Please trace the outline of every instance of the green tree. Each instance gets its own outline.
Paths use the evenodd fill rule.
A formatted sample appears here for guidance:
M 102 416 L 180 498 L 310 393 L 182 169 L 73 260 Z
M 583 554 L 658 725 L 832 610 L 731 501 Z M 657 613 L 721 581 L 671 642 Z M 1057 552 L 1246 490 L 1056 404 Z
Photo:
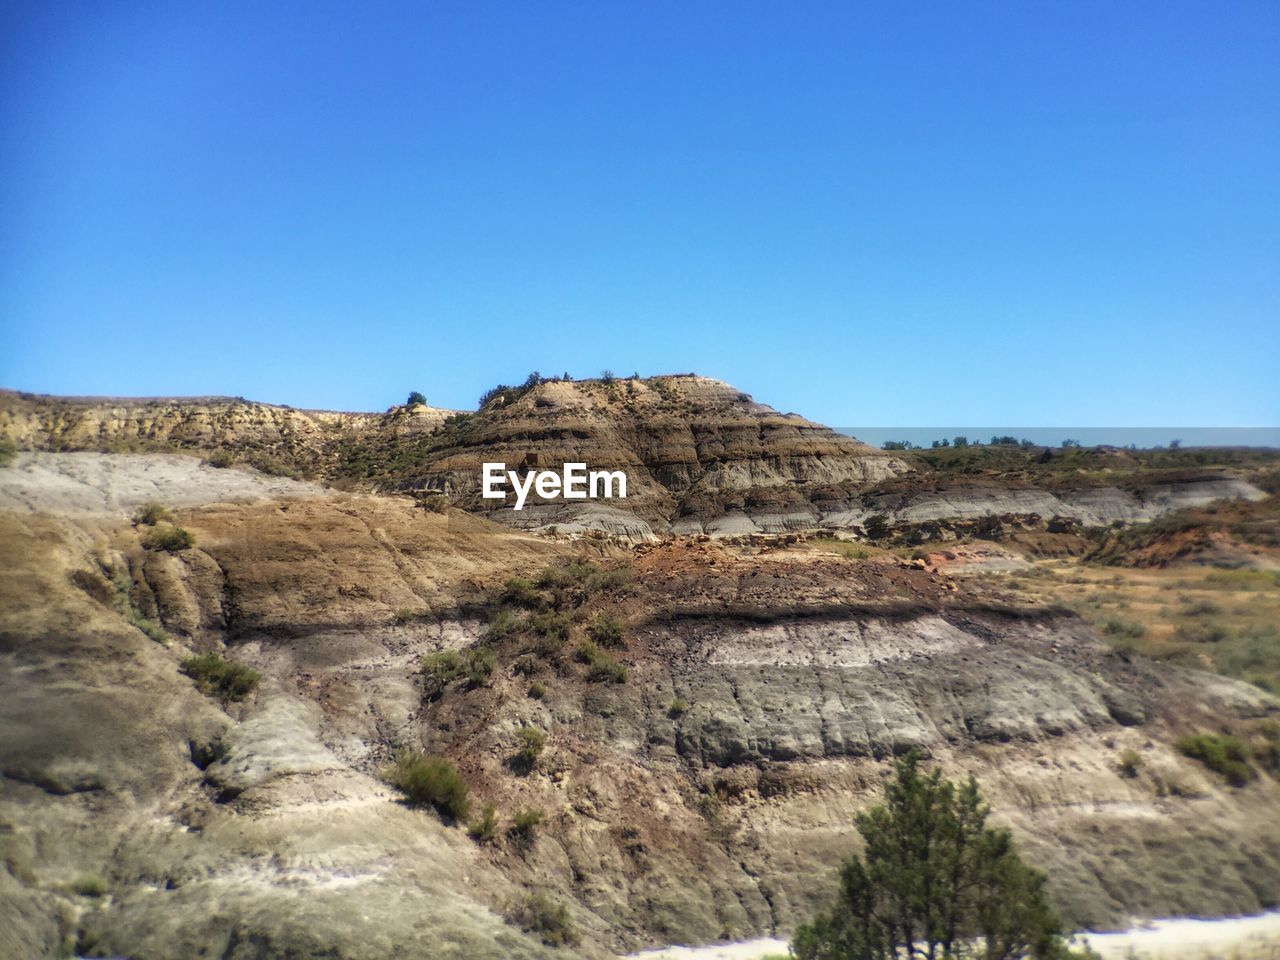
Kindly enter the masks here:
M 878 513 L 868 516 L 862 524 L 867 537 L 873 540 L 881 540 L 891 536 L 892 528 L 887 516 L 883 514 Z
M 833 908 L 797 930 L 792 946 L 798 960 L 925 960 L 1057 958 L 1065 955 L 1059 922 L 1046 897 L 1044 876 L 1020 861 L 1010 833 L 985 826 L 988 812 L 973 778 L 958 786 L 941 778 L 940 772 L 922 773 L 915 752 L 898 762 L 896 780 L 887 788 L 886 803 L 857 818 L 856 826 L 866 845 L 863 859 L 852 858 L 843 865 Z
M 426 398 L 420 391 L 411 391 L 408 396 L 406 406 L 422 405 L 426 406 Z

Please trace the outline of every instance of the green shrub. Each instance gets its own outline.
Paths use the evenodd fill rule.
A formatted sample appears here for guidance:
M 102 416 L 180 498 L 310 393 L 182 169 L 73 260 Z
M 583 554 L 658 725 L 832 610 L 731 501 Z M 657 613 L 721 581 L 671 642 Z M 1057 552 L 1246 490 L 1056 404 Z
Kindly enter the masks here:
M 588 665 L 588 679 L 592 681 L 608 681 L 618 683 L 624 683 L 627 675 L 625 668 L 606 652 L 600 649 L 593 641 L 588 639 L 581 644 L 575 653 L 575 657 L 578 661 Z
M 1136 777 L 1142 763 L 1141 755 L 1136 751 L 1132 749 L 1125 749 L 1121 754 L 1118 764 L 1119 769 L 1124 776 L 1131 779 Z
M 461 656 L 456 650 L 444 650 L 425 654 L 421 660 L 421 671 L 425 681 L 429 695 L 434 697 L 440 695 L 448 685 L 463 673 L 463 661 Z
M 545 600 L 528 580 L 519 577 L 508 579 L 504 585 L 504 589 L 499 599 L 501 603 L 533 610 L 542 609 L 546 604 Z
M 388 783 L 400 790 L 410 804 L 417 806 L 432 806 L 440 814 L 453 820 L 464 820 L 470 811 L 469 789 L 453 764 L 444 758 L 424 756 L 414 750 L 403 750 L 397 754 L 393 766 L 386 771 L 385 777 Z
M 167 645 L 170 641 L 168 634 L 159 622 L 140 616 L 130 620 L 130 623 L 142 632 L 150 639 L 158 643 Z
M 1228 639 L 1230 635 L 1226 628 L 1219 624 L 1211 622 L 1207 623 L 1187 624 L 1181 625 L 1176 629 L 1172 638 L 1175 642 L 1197 644 L 1216 644 Z
M 588 624 L 586 629 L 589 637 L 596 643 L 604 647 L 616 647 L 622 645 L 624 637 L 624 625 L 620 619 L 602 611 L 596 613 Z
M 1248 764 L 1248 749 L 1236 736 L 1207 733 L 1200 733 L 1180 738 L 1174 746 L 1184 755 L 1199 761 L 1213 771 L 1223 775 L 1232 786 L 1244 786 L 1253 776 L 1253 770 Z
M 406 402 L 406 406 L 426 405 L 426 397 L 420 392 L 415 390 L 410 392 Z
M 483 638 L 489 642 L 496 642 L 504 639 L 522 629 L 523 625 L 522 621 L 506 609 L 497 611 L 488 624 Z
M 626 682 L 627 678 L 626 668 L 612 657 L 607 654 L 602 653 L 592 663 L 588 672 L 588 679 L 592 681 L 604 681 L 621 684 Z
M 591 562 L 580 559 L 574 559 L 566 563 L 545 568 L 538 576 L 536 586 L 546 589 L 561 590 L 586 584 L 588 579 L 600 569 Z
M 154 526 L 161 522 L 172 522 L 172 513 L 166 506 L 154 501 L 149 501 L 140 508 L 133 518 L 134 525 L 143 526 Z
M 247 666 L 226 660 L 216 652 L 185 658 L 180 665 L 180 670 L 194 681 L 197 688 L 206 695 L 219 697 L 225 701 L 240 701 L 257 687 L 261 674 Z
M 1181 598 L 1184 605 L 1183 613 L 1188 616 L 1201 616 L 1216 615 L 1222 612 L 1221 607 L 1211 601 L 1202 599 L 1198 600 L 1194 600 L 1189 598 Z
M 0 440 L 0 467 L 7 467 L 15 460 L 17 453 L 17 445 L 7 437 Z
M 537 808 L 527 808 L 516 812 L 513 818 L 513 824 L 508 830 L 508 835 L 514 845 L 523 849 L 527 849 L 533 844 L 537 828 L 545 818 L 542 810 Z
M 238 461 L 234 454 L 227 450 L 217 450 L 205 459 L 204 463 L 210 467 L 222 469 L 231 467 Z
M 863 524 L 863 528 L 868 538 L 872 540 L 882 540 L 888 538 L 893 531 L 887 515 L 876 513 L 866 518 Z
M 1103 621 L 1101 625 L 1102 632 L 1109 637 L 1125 639 L 1138 639 L 1146 635 L 1146 629 L 1144 625 L 1135 621 L 1112 617 Z
M 536 893 L 523 900 L 510 914 L 510 920 L 527 932 L 539 936 L 543 943 L 551 947 L 573 946 L 579 943 L 580 939 L 568 910 L 564 904 L 554 901 L 542 893 Z
M 253 456 L 249 459 L 249 464 L 261 473 L 271 476 L 288 477 L 296 479 L 301 476 L 300 472 L 278 457 L 266 453 Z
M 79 876 L 71 883 L 71 890 L 78 895 L 87 897 L 98 898 L 105 896 L 109 891 L 109 886 L 106 880 L 100 874 L 87 873 Z
M 468 827 L 468 831 L 471 837 L 479 843 L 489 843 L 495 839 L 497 831 L 497 819 L 496 810 L 493 805 L 485 805 L 481 817 L 471 822 Z
M 465 674 L 471 688 L 486 685 L 496 666 L 496 658 L 494 653 L 488 646 L 478 645 L 468 649 L 463 656 Z
M 687 712 L 688 706 L 684 699 L 677 697 L 668 703 L 667 712 L 668 716 L 673 719 L 677 719 Z
M 546 656 L 554 655 L 560 651 L 570 636 L 572 620 L 565 612 L 546 611 L 531 618 L 530 625 L 539 638 L 537 645 L 538 652 Z
M 538 728 L 527 726 L 520 729 L 517 733 L 517 750 L 512 759 L 515 766 L 525 772 L 531 771 L 545 748 L 546 740 L 546 734 Z
M 530 685 L 528 692 L 528 696 L 533 699 L 537 700 L 541 700 L 545 698 L 547 691 L 546 687 L 542 682 L 536 681 Z
M 128 623 L 141 631 L 151 639 L 166 646 L 171 640 L 160 623 L 147 618 L 139 611 L 132 598 L 133 582 L 127 568 L 122 567 L 113 573 L 111 581 L 114 592 L 114 607 Z
M 630 583 L 632 577 L 632 573 L 629 567 L 624 565 L 605 569 L 598 569 L 588 575 L 585 582 L 585 591 L 591 594 L 619 589 Z
M 143 540 L 143 546 L 148 549 L 176 552 L 190 548 L 195 542 L 193 535 L 185 529 L 169 524 L 154 526 Z

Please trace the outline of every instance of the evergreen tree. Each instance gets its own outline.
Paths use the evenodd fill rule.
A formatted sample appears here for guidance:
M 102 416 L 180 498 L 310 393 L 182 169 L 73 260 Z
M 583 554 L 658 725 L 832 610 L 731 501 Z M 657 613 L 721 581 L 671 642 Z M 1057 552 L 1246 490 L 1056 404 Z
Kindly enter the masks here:
M 834 908 L 796 931 L 792 947 L 798 960 L 958 960 L 1007 960 L 1055 958 L 1066 956 L 1058 920 L 1046 897 L 1044 876 L 1020 861 L 1010 833 L 985 826 L 988 812 L 973 778 L 958 786 L 942 779 L 940 772 L 922 773 L 915 752 L 898 762 L 896 780 L 887 788 L 886 803 L 858 817 L 855 824 L 866 845 L 863 859 L 851 858 L 842 868 Z

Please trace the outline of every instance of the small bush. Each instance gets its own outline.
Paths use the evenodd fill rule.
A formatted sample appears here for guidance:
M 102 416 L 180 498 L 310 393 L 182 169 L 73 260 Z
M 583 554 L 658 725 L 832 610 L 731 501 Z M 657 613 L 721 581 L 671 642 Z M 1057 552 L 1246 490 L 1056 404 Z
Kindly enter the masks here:
M 687 712 L 688 706 L 685 700 L 677 697 L 668 703 L 667 713 L 670 718 L 676 719 L 682 716 Z
M 485 805 L 480 818 L 472 821 L 467 828 L 471 837 L 479 843 L 489 843 L 495 839 L 497 831 L 497 819 L 496 810 L 493 805 Z
M 1183 737 L 1177 741 L 1175 746 L 1183 755 L 1199 761 L 1212 770 L 1224 776 L 1232 786 L 1243 786 L 1252 778 L 1253 772 L 1248 763 L 1248 748 L 1235 736 L 1201 733 Z
M 1125 749 L 1121 754 L 1118 764 L 1121 773 L 1126 777 L 1131 779 L 1137 776 L 1137 774 L 1142 764 L 1142 758 L 1134 749 Z
M 105 896 L 109 891 L 109 886 L 107 882 L 101 875 L 89 873 L 80 875 L 71 884 L 72 891 L 81 896 L 97 898 Z
M 537 808 L 528 808 L 516 812 L 513 818 L 513 824 L 508 830 L 509 837 L 516 846 L 523 849 L 527 849 L 533 844 L 537 828 L 545 818 L 542 810 Z
M 539 936 L 543 943 L 553 947 L 578 945 L 580 939 L 568 910 L 564 904 L 554 901 L 544 894 L 536 893 L 527 898 L 512 911 L 510 919 L 525 931 Z
M 1188 616 L 1205 616 L 1216 615 L 1222 612 L 1221 607 L 1211 601 L 1202 599 L 1196 600 L 1187 598 L 1183 600 L 1185 605 L 1182 612 Z
M 569 638 L 572 624 L 571 618 L 566 613 L 549 611 L 537 615 L 530 620 L 530 625 L 539 638 L 537 648 L 539 653 L 549 656 L 559 652 Z
M 1112 617 L 1103 621 L 1101 625 L 1102 632 L 1109 637 L 1125 639 L 1138 639 L 1146 635 L 1146 629 L 1144 625 L 1135 621 Z
M 515 766 L 526 772 L 531 771 L 545 748 L 546 734 L 542 731 L 534 727 L 527 726 L 520 729 L 517 733 L 517 750 L 512 759 Z
M 1208 643 L 1213 644 L 1221 643 L 1230 636 L 1229 632 L 1219 624 L 1210 622 L 1179 626 L 1175 631 L 1172 639 L 1176 642 L 1200 644 Z
M 261 473 L 270 476 L 297 478 L 301 476 L 300 472 L 278 457 L 268 454 L 259 454 L 250 458 L 249 463 L 252 467 Z
M 477 687 L 485 685 L 494 671 L 496 664 L 496 659 L 492 650 L 486 646 L 476 646 L 467 650 L 463 657 L 465 674 L 471 687 Z
M 226 660 L 215 652 L 186 658 L 180 663 L 180 670 L 194 681 L 197 688 L 206 695 L 218 697 L 226 701 L 240 701 L 257 687 L 261 674 L 247 666 Z
M 420 391 L 411 391 L 408 396 L 405 406 L 426 405 L 426 398 Z
M 536 582 L 536 586 L 546 589 L 564 589 L 585 584 L 593 574 L 597 573 L 599 568 L 591 562 L 579 559 L 575 559 L 563 564 L 545 568 L 539 575 Z
M 454 680 L 462 674 L 463 668 L 462 658 L 456 650 L 445 650 L 426 654 L 421 659 L 421 670 L 430 695 L 437 696 Z
M 617 647 L 622 645 L 624 637 L 624 625 L 620 619 L 604 612 L 597 612 L 588 624 L 586 629 L 589 637 L 596 643 L 604 647 Z
M 592 594 L 620 589 L 630 583 L 632 576 L 630 568 L 626 566 L 619 566 L 606 569 L 598 569 L 587 576 L 585 583 L 585 591 Z
M 162 625 L 156 621 L 141 617 L 130 619 L 130 623 L 142 632 L 150 639 L 158 643 L 168 645 L 170 638 Z
M 193 535 L 185 529 L 169 524 L 156 525 L 143 540 L 144 548 L 172 552 L 178 552 L 192 547 L 195 541 Z
M 417 806 L 432 806 L 441 815 L 454 820 L 464 820 L 470 811 L 469 788 L 452 763 L 445 759 L 436 757 L 426 757 L 416 751 L 404 750 L 397 754 L 394 765 L 386 771 L 385 777 L 388 783 L 402 791 L 410 804 Z
M 507 610 L 500 610 L 491 618 L 484 635 L 485 641 L 494 642 L 502 640 L 523 628 L 523 622 Z
M 592 681 L 606 681 L 618 683 L 625 683 L 627 674 L 625 667 L 619 663 L 611 655 L 600 649 L 592 640 L 585 640 L 575 653 L 575 657 L 578 661 L 588 665 L 588 679 Z
M 533 699 L 537 700 L 541 700 L 545 698 L 547 691 L 546 685 L 541 682 L 535 681 L 530 686 L 528 690 L 528 696 Z
M 540 595 L 529 581 L 522 578 L 511 578 L 506 581 L 503 592 L 500 597 L 500 602 L 506 604 L 532 610 L 542 609 L 546 603 L 545 599 Z
M 205 459 L 204 463 L 210 467 L 222 469 L 228 468 L 234 465 L 238 461 L 234 454 L 226 450 L 218 450 Z
M 12 440 L 5 438 L 0 440 L 0 467 L 7 467 L 15 460 L 17 453 L 17 446 Z
M 171 522 L 172 518 L 171 511 L 163 505 L 153 500 L 143 505 L 134 516 L 132 522 L 139 526 L 154 526 L 161 522 Z

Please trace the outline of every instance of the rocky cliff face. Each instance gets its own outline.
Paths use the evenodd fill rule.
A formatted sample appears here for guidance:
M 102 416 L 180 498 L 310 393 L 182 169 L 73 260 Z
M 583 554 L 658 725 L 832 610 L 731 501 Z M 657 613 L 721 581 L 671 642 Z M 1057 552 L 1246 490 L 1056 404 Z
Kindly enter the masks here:
M 196 545 L 173 553 L 147 548 L 123 515 L 142 493 L 126 493 L 151 460 L 110 457 L 113 469 L 80 472 L 80 482 L 110 487 L 49 512 L 32 496 L 0 514 L 0 937 L 9 953 L 235 958 L 540 957 L 551 952 L 505 919 L 530 889 L 568 906 L 584 938 L 578 953 L 791 929 L 823 896 L 838 860 L 854 850 L 852 815 L 877 800 L 895 752 L 917 746 L 951 775 L 975 772 L 996 813 L 1050 877 L 1054 899 L 1072 921 L 1100 924 L 1144 914 L 1252 912 L 1272 905 L 1280 869 L 1280 782 L 1262 772 L 1235 788 L 1171 746 L 1185 732 L 1229 730 L 1248 740 L 1280 714 L 1280 704 L 1254 687 L 1110 651 L 1071 613 L 1021 602 L 998 585 L 954 580 L 891 559 L 860 560 L 687 540 L 635 548 L 534 538 L 457 510 L 435 514 L 402 497 L 327 492 L 280 478 L 229 503 L 209 479 L 225 473 L 180 456 L 165 461 L 212 500 L 173 506 Z M 497 806 L 498 837 L 483 845 L 430 811 L 404 807 L 379 773 L 402 745 L 453 759 L 480 805 Z M 264 680 L 245 702 L 224 704 L 200 694 L 177 669 L 183 655 L 209 649 L 259 669 Z M 422 654 L 479 647 L 493 653 L 490 675 L 436 685 L 420 670 Z M 626 671 L 625 683 L 585 643 L 597 613 L 618 618 L 623 636 L 602 649 Z M 517 732 L 527 724 L 547 733 L 546 747 L 530 767 L 517 763 Z M 531 837 L 509 833 L 516 811 L 542 811 Z M 504 582 L 550 568 L 545 587 L 506 589 Z M 105 896 L 76 894 L 84 875 L 101 877 Z M 138 615 L 163 626 L 159 642 L 134 625 Z M 1132 776 L 1119 763 L 1126 748 L 1141 758 Z M 595 568 L 562 566 L 589 549 Z M 503 608 L 515 626 L 491 631 Z
M 767 526 L 773 517 L 809 510 L 814 496 L 850 495 L 906 470 L 904 462 L 794 414 L 781 414 L 722 382 L 694 375 L 610 382 L 543 382 L 510 403 L 490 406 L 392 483 L 398 489 L 424 488 L 442 490 L 466 509 L 490 512 L 505 522 L 528 527 L 554 525 L 571 529 L 593 519 L 612 532 L 643 536 L 650 530 L 690 531 L 724 514 L 751 516 Z M 629 484 L 627 500 L 581 506 L 533 498 L 520 513 L 479 497 L 481 463 L 506 462 L 513 469 L 558 468 L 563 461 L 585 461 L 590 469 L 625 470 Z M 609 518 L 629 514 L 631 520 Z
M 320 475 L 331 468 L 347 444 L 371 434 L 406 440 L 435 432 L 452 412 L 422 405 L 394 408 L 384 414 L 309 411 L 224 397 L 163 399 L 63 398 L 0 391 L 0 435 L 13 441 L 20 449 L 39 451 L 152 451 L 179 450 L 205 454 L 220 452 L 284 469 Z
M 1204 468 L 1169 477 L 1143 474 L 1136 463 L 1094 464 L 1086 471 L 1057 470 L 1042 477 L 1024 469 L 1005 477 L 948 472 L 877 450 L 794 414 L 782 414 L 719 381 L 690 375 L 609 381 L 546 381 L 511 389 L 471 414 L 416 405 L 374 414 L 305 411 L 226 398 L 170 400 L 79 400 L 0 392 L 0 435 L 31 451 L 179 451 L 244 463 L 266 472 L 377 490 L 442 494 L 454 504 L 518 528 L 576 534 L 595 530 L 636 543 L 666 533 L 728 537 L 824 529 L 859 532 L 874 514 L 897 526 L 1010 515 L 1041 526 L 1069 520 L 1085 526 L 1145 522 L 1175 510 L 1223 499 L 1260 500 L 1267 495 L 1240 471 Z M 623 470 L 629 479 L 627 499 L 576 501 L 530 497 L 523 510 L 479 496 L 484 462 L 500 462 L 522 474 L 578 461 L 595 470 Z

